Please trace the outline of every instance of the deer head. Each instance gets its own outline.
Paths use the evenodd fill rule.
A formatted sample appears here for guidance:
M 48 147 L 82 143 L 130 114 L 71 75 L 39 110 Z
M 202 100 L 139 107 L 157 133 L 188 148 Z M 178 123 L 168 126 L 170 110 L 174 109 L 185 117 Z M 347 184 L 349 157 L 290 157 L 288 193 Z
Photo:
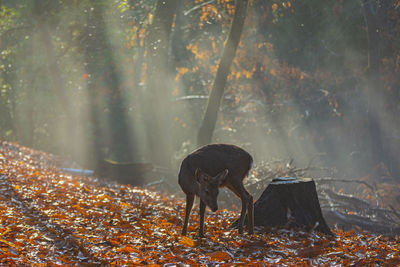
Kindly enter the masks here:
M 218 209 L 217 199 L 219 192 L 219 187 L 226 181 L 228 173 L 228 169 L 226 169 L 215 176 L 211 176 L 202 171 L 201 169 L 197 168 L 195 172 L 195 177 L 199 184 L 199 196 L 202 201 L 214 212 Z

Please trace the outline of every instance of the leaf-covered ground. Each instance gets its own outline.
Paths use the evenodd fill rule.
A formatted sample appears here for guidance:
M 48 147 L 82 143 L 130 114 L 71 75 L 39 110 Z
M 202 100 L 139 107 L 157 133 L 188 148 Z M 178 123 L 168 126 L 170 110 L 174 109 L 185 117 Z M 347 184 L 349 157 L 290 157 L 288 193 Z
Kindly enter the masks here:
M 217 265 L 228 266 L 233 265 L 242 266 L 295 265 L 299 266 L 318 265 L 396 265 L 400 264 L 399 238 L 379 236 L 364 233 L 344 232 L 333 228 L 336 237 L 328 237 L 315 232 L 310 233 L 283 229 L 257 229 L 255 236 L 238 235 L 237 230 L 228 229 L 230 224 L 238 215 L 228 211 L 206 214 L 206 238 L 198 239 L 196 233 L 198 223 L 197 208 L 192 216 L 188 237 L 182 237 L 180 233 L 184 209 L 183 197 L 163 194 L 131 186 L 99 183 L 96 179 L 70 175 L 62 172 L 55 167 L 55 159 L 52 155 L 23 147 L 17 144 L 0 141 L 0 263 L 10 265 L 51 266 L 80 265 L 139 265 L 170 266 L 175 264 L 195 266 Z

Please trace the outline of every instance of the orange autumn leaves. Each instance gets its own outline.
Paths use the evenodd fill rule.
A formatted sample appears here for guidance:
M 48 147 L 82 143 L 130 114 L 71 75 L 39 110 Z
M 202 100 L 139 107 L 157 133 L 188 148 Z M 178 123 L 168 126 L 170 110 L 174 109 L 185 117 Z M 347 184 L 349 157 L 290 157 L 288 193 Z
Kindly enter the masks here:
M 284 229 L 269 229 L 269 233 L 260 228 L 254 236 L 238 235 L 237 230 L 229 229 L 230 223 L 238 217 L 235 212 L 223 211 L 206 215 L 206 238 L 200 240 L 197 236 L 198 219 L 197 208 L 191 219 L 188 236 L 184 237 L 180 235 L 184 210 L 183 196 L 166 195 L 141 188 L 104 182 L 100 182 L 95 178 L 72 176 L 62 172 L 57 167 L 60 161 L 52 155 L 24 147 L 14 143 L 0 142 L 0 264 L 37 266 L 94 265 L 144 265 L 163 266 L 172 264 L 196 266 L 219 265 L 229 266 L 236 265 L 284 265 L 296 265 L 300 266 L 317 265 L 394 265 L 399 264 L 399 238 L 379 236 L 334 230 L 336 238 L 329 238 L 314 232 L 309 233 Z

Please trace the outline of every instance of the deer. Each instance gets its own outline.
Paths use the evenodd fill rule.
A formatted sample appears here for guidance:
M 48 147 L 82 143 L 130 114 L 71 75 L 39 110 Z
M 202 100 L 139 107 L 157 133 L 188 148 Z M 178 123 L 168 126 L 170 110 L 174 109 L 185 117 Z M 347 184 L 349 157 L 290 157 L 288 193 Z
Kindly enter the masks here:
M 243 180 L 247 177 L 250 170 L 253 164 L 253 159 L 251 155 L 240 147 L 229 144 L 211 144 L 202 147 L 186 156 L 182 161 L 178 177 L 179 184 L 186 197 L 186 204 L 184 224 L 181 235 L 186 236 L 190 213 L 193 206 L 195 196 L 200 197 L 200 221 L 199 236 L 204 238 L 204 218 L 206 207 L 207 206 L 214 212 L 218 210 L 217 198 L 219 193 L 219 188 L 226 187 L 241 199 L 242 205 L 238 231 L 242 235 L 246 211 L 248 218 L 248 233 L 252 235 L 254 231 L 253 202 L 253 197 L 248 193 L 243 184 Z

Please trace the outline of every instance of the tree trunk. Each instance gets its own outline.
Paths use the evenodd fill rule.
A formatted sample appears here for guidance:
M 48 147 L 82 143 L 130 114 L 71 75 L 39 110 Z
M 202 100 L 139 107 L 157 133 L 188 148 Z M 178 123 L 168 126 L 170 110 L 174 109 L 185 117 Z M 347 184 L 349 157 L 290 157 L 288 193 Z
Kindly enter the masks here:
M 372 0 L 362 0 L 362 6 L 366 25 L 368 46 L 368 64 L 366 70 L 366 107 L 367 119 L 371 143 L 372 164 L 375 166 L 381 162 L 388 166 L 384 149 L 382 137 L 382 133 L 381 116 L 383 111 L 384 101 L 381 90 L 380 81 L 380 29 L 379 16 L 380 6 L 378 2 L 375 6 Z
M 170 42 L 171 44 L 169 48 L 169 62 L 168 66 L 173 66 L 169 68 L 170 72 L 170 75 L 174 75 L 176 71 L 175 70 L 178 65 L 182 60 L 182 54 L 186 49 L 185 45 L 183 41 L 182 30 L 182 26 L 185 22 L 184 9 L 184 0 L 177 0 L 177 4 L 176 13 L 173 30 L 171 31 Z
M 69 155 L 74 154 L 72 148 L 71 143 L 74 139 L 75 133 L 73 125 L 73 120 L 69 98 L 58 62 L 52 39 L 48 27 L 48 20 L 46 10 L 46 1 L 38 0 L 33 1 L 33 9 L 32 14 L 35 21 L 35 25 L 39 34 L 39 41 L 43 47 L 43 52 L 45 52 L 45 57 L 47 61 L 47 72 L 52 84 L 53 91 L 58 101 L 56 102 L 62 107 L 63 115 L 57 122 L 61 124 L 56 127 L 59 135 L 61 134 L 58 139 L 53 141 L 59 143 L 63 152 Z
M 145 95 L 144 97 L 146 106 L 145 115 L 145 120 L 148 149 L 152 162 L 167 167 L 170 165 L 170 160 L 172 152 L 171 142 L 170 121 L 168 109 L 171 89 L 171 85 L 168 73 L 168 50 L 173 20 L 176 10 L 177 0 L 171 0 L 167 1 L 159 0 L 157 2 L 153 21 L 149 29 L 148 37 L 146 41 L 147 53 L 146 61 L 147 65 L 147 75 Z
M 7 136 L 7 135 L 11 136 L 15 135 L 15 131 L 14 127 L 13 116 L 12 107 L 15 103 L 13 99 L 14 99 L 13 94 L 15 93 L 11 90 L 6 91 L 7 95 L 7 99 L 5 96 L 4 98 L 0 97 L 0 114 L 2 114 L 2 118 L 0 120 L 0 136 L 3 138 Z M 5 70 L 0 73 L 0 80 L 2 80 L 3 85 L 7 85 L 10 84 L 8 74 Z M 3 63 L 0 58 L 0 64 L 4 65 L 3 64 Z
M 248 1 L 246 0 L 236 0 L 235 14 L 233 19 L 229 36 L 224 49 L 223 53 L 217 72 L 207 105 L 203 121 L 198 133 L 197 140 L 197 146 L 199 147 L 211 143 L 213 132 L 215 128 L 219 108 L 230 69 L 231 64 L 235 55 L 240 39 L 246 16 L 247 5 Z
M 334 235 L 331 231 L 323 218 L 314 181 L 309 178 L 276 178 L 270 183 L 261 196 L 254 204 L 254 222 L 255 226 L 266 226 L 273 227 L 277 226 L 300 227 L 316 227 L 315 229 L 321 232 L 330 235 Z
M 71 119 L 71 110 L 68 99 L 68 96 L 66 92 L 63 79 L 58 64 L 55 52 L 53 43 L 48 29 L 47 24 L 44 13 L 44 10 L 46 10 L 45 3 L 40 0 L 35 0 L 33 8 L 33 15 L 36 21 L 36 25 L 40 35 L 40 38 L 47 54 L 46 55 L 48 71 L 52 80 L 53 80 L 54 91 L 58 98 L 59 104 L 63 107 L 65 114 L 67 120 Z
M 21 83 L 19 87 L 15 81 L 18 80 L 15 72 L 10 73 L 13 75 L 10 80 L 14 80 L 14 85 L 10 87 L 15 89 L 11 91 L 11 99 L 13 118 L 12 122 L 13 126 L 15 139 L 24 146 L 33 147 L 35 138 L 35 107 L 37 106 L 35 94 L 37 89 L 35 83 L 37 77 L 36 73 L 42 69 L 37 67 L 33 64 L 33 59 L 30 55 L 24 59 L 26 61 L 23 63 L 27 65 L 27 69 L 31 69 L 33 72 L 27 72 L 27 76 L 24 83 Z M 25 43 L 27 44 L 23 46 L 23 51 L 27 54 L 33 54 L 33 41 Z
M 84 47 L 84 54 L 87 77 L 88 105 L 88 117 L 89 121 L 88 130 L 89 131 L 87 144 L 88 154 L 91 155 L 90 159 L 86 159 L 85 166 L 89 166 L 90 169 L 95 169 L 99 162 L 103 160 L 105 156 L 103 152 L 104 146 L 104 133 L 102 128 L 100 125 L 102 115 L 100 105 L 100 96 L 98 95 L 100 87 L 98 78 L 102 76 L 100 72 L 101 67 L 98 65 L 98 61 L 101 56 L 101 50 L 98 45 L 99 34 L 96 32 L 99 30 L 98 19 L 99 15 L 95 15 L 96 12 L 100 12 L 97 7 L 96 10 L 92 10 L 87 17 L 86 37 L 87 41 Z
M 139 33 L 140 33 L 141 26 L 140 25 L 140 29 L 137 30 L 136 37 L 138 41 L 137 44 L 137 51 L 133 67 L 133 79 L 134 99 L 132 99 L 132 102 L 141 109 L 142 109 L 143 101 L 144 101 L 143 96 L 143 86 L 141 86 L 141 82 L 143 67 L 144 62 L 145 46 L 145 40 L 143 40 L 143 44 L 141 44 L 140 39 L 141 38 Z
M 110 155 L 116 160 L 126 162 L 130 162 L 134 161 L 134 146 L 131 131 L 126 112 L 127 108 L 124 99 L 125 93 L 117 67 L 111 45 L 106 30 L 106 23 L 104 17 L 104 3 L 97 4 L 93 1 L 93 8 L 88 16 L 87 46 L 85 48 L 85 58 L 87 63 L 89 100 L 90 105 L 89 109 L 93 136 L 91 150 L 95 162 L 90 165 L 95 165 L 104 158 L 102 151 L 105 142 L 110 151 Z M 109 113 L 100 112 L 102 104 L 108 106 Z M 101 88 L 105 88 L 107 93 L 103 96 L 99 94 Z

